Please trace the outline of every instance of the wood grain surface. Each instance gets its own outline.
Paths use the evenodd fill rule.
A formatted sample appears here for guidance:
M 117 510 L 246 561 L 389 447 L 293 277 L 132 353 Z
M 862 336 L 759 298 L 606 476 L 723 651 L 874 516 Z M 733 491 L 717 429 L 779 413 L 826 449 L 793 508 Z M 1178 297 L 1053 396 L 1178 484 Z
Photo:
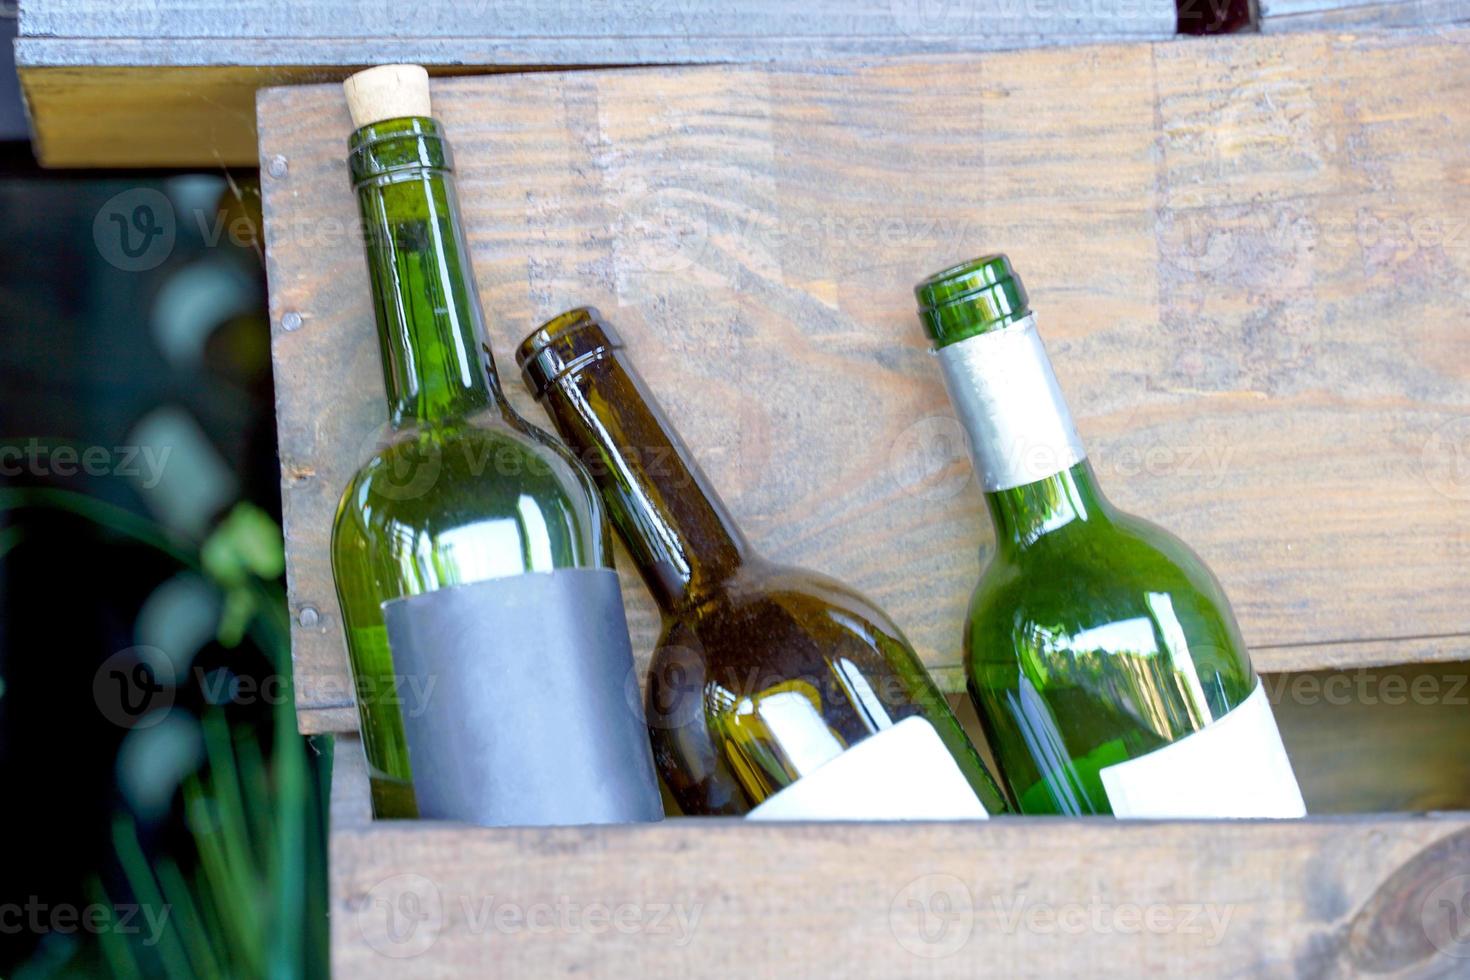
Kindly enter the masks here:
M 435 82 L 436 108 L 455 144 L 470 244 L 502 377 L 513 401 L 533 420 L 545 420 L 513 375 L 512 346 L 544 318 L 576 303 L 600 305 L 753 541 L 771 557 L 819 568 L 863 589 L 892 614 L 946 687 L 956 690 L 964 605 L 991 546 L 988 523 L 940 377 L 914 317 L 910 285 L 927 272 L 982 251 L 1006 250 L 1025 279 L 1057 372 L 1104 485 L 1117 503 L 1181 533 L 1221 577 L 1263 672 L 1470 658 L 1470 118 L 1470 32 L 1443 30 L 1366 36 L 1303 34 L 834 65 L 697 67 L 476 77 Z M 305 730 L 346 730 L 354 724 L 327 537 L 336 499 L 385 416 L 367 281 L 343 157 L 349 122 L 338 87 L 268 89 L 258 103 L 298 705 Z M 619 555 L 637 656 L 648 656 L 657 622 L 641 585 Z
M 1259 0 L 1259 28 L 1263 34 L 1310 30 L 1396 30 L 1470 23 L 1470 0 Z
M 37 157 L 48 166 L 186 166 L 251 165 L 255 158 L 253 95 L 262 86 L 342 77 L 359 67 L 395 61 L 421 63 L 435 70 L 459 72 L 528 67 L 745 62 L 1010 49 L 1115 40 L 1168 38 L 1176 31 L 1173 0 L 813 0 L 741 0 L 737 2 L 615 3 L 604 0 L 415 0 L 411 3 L 380 0 L 244 0 L 230 4 L 201 4 L 184 0 L 23 0 L 15 55 L 29 105 Z
M 712 817 L 629 827 L 492 830 L 426 822 L 376 822 L 333 808 L 330 907 L 334 974 L 341 977 L 598 975 L 649 978 L 706 976 L 895 978 L 920 977 L 1361 976 L 1451 977 L 1461 975 L 1470 950 L 1454 912 L 1470 893 L 1470 815 L 1322 818 L 1297 821 L 1119 822 L 1106 819 L 1008 818 L 970 824 L 761 824 Z M 338 795 L 365 797 L 366 787 L 356 740 L 342 738 L 336 754 Z
M 775 54 L 887 53 L 901 47 L 955 50 L 959 45 L 992 45 L 1003 37 L 1057 38 L 1110 32 L 1170 31 L 1174 28 L 1174 5 L 1144 0 L 1032 3 L 997 0 L 925 4 L 910 0 L 811 0 L 799 5 L 779 0 L 681 0 L 677 3 L 628 4 L 581 0 L 422 0 L 412 3 L 347 0 L 299 0 L 287 6 L 270 0 L 238 0 L 231 4 L 201 4 L 194 0 L 20 0 L 21 33 L 34 38 L 141 40 L 213 40 L 212 63 L 230 63 L 228 44 L 236 40 L 342 42 L 349 39 L 391 52 L 399 45 L 428 42 L 498 42 L 501 49 L 483 53 L 503 56 L 520 48 L 571 55 L 586 47 L 606 58 L 621 46 L 646 46 L 651 53 L 683 61 L 732 56 L 738 60 L 768 60 Z

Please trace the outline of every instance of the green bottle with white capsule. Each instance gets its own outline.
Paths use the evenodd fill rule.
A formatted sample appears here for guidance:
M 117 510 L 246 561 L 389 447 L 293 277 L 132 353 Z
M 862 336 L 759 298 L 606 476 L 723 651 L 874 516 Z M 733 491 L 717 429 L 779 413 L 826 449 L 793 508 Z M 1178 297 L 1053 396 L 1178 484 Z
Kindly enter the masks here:
M 963 427 L 995 532 L 995 551 L 972 597 L 964 633 L 968 686 L 1002 773 L 1021 811 L 1030 814 L 1107 814 L 1136 818 L 1301 817 L 1306 809 L 1260 680 L 1255 673 L 1223 589 L 1199 557 L 1170 532 L 1116 508 L 1102 495 L 1045 352 L 1025 290 L 1005 255 L 991 255 L 955 266 L 924 279 L 915 289 L 921 318 Z

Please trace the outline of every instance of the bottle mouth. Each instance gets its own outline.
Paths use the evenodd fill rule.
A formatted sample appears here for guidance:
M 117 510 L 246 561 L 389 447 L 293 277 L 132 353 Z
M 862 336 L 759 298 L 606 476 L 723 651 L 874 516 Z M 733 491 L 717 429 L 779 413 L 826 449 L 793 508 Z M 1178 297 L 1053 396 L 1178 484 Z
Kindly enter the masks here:
M 1020 279 L 1015 273 L 1006 255 L 997 253 L 968 260 L 930 275 L 914 287 L 920 319 L 930 339 L 939 347 L 1019 321 L 1030 314 L 1028 295 Z
M 608 353 L 624 347 L 621 338 L 594 307 L 579 307 L 562 313 L 548 320 L 526 337 L 517 348 L 515 357 L 526 386 L 538 402 L 552 385 L 564 376 Z
M 349 168 L 354 188 L 370 182 L 392 181 L 407 171 L 438 171 L 448 173 L 453 171 L 452 155 L 440 125 L 430 116 L 411 116 L 383 120 L 366 125 L 354 131 L 349 139 Z

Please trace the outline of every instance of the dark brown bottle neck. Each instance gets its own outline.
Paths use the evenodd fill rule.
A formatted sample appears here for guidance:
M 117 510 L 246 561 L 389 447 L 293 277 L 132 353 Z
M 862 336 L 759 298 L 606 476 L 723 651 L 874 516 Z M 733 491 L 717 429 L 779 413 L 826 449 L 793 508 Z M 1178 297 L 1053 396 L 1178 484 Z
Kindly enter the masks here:
M 542 400 L 558 431 L 586 466 L 598 486 L 612 518 L 654 598 L 666 612 L 703 599 L 731 577 L 750 557 L 749 547 L 741 531 L 624 352 L 608 350 L 573 367 L 548 386 Z

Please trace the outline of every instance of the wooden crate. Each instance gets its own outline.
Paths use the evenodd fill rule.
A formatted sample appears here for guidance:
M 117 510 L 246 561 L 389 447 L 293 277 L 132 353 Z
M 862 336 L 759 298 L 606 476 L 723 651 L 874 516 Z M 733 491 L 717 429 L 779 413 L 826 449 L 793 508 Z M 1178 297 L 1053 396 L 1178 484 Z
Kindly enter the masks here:
M 333 968 L 338 977 L 416 976 L 845 977 L 1344 976 L 1371 974 L 1430 977 L 1464 976 L 1470 950 L 1457 909 L 1470 879 L 1470 818 L 1465 813 L 1200 823 L 1018 817 L 978 824 L 759 824 L 727 818 L 680 819 L 653 826 L 491 831 L 437 823 L 372 823 L 365 815 L 366 778 L 354 743 L 342 738 L 331 839 Z
M 334 964 L 341 975 L 389 973 L 409 954 L 414 974 L 574 972 L 857 976 L 1178 972 L 1449 975 L 1470 965 L 1457 910 L 1470 882 L 1470 814 L 1408 811 L 1470 808 L 1465 659 L 1470 661 L 1470 385 L 1470 142 L 1470 32 L 1448 29 L 1366 36 L 1312 34 L 830 64 L 688 67 L 437 80 L 434 103 L 454 142 L 471 251 L 508 395 L 532 419 L 544 419 L 513 372 L 512 346 L 546 316 L 582 302 L 601 306 L 758 548 L 849 580 L 894 615 L 946 690 L 960 691 L 959 639 L 965 601 L 992 542 L 947 399 L 912 312 L 911 283 L 934 268 L 984 250 L 1007 250 L 1025 278 L 1054 362 L 1104 485 L 1119 504 L 1178 530 L 1221 575 L 1269 688 L 1313 814 L 1348 813 L 1287 824 L 1008 820 L 982 825 L 749 827 L 739 822 L 675 820 L 658 827 L 513 832 L 369 821 L 357 742 L 341 738 L 332 828 Z M 383 418 L 377 348 L 343 145 L 351 125 L 336 85 L 265 90 L 258 103 L 298 711 L 303 731 L 351 732 L 356 724 L 326 549 L 333 505 Z M 646 661 L 658 626 L 651 603 L 619 553 L 636 655 Z M 655 903 L 702 916 L 683 946 L 649 922 Z M 568 924 L 557 904 L 625 910 L 626 928 Z M 1222 933 L 1200 925 L 1211 914 L 1232 917 Z

